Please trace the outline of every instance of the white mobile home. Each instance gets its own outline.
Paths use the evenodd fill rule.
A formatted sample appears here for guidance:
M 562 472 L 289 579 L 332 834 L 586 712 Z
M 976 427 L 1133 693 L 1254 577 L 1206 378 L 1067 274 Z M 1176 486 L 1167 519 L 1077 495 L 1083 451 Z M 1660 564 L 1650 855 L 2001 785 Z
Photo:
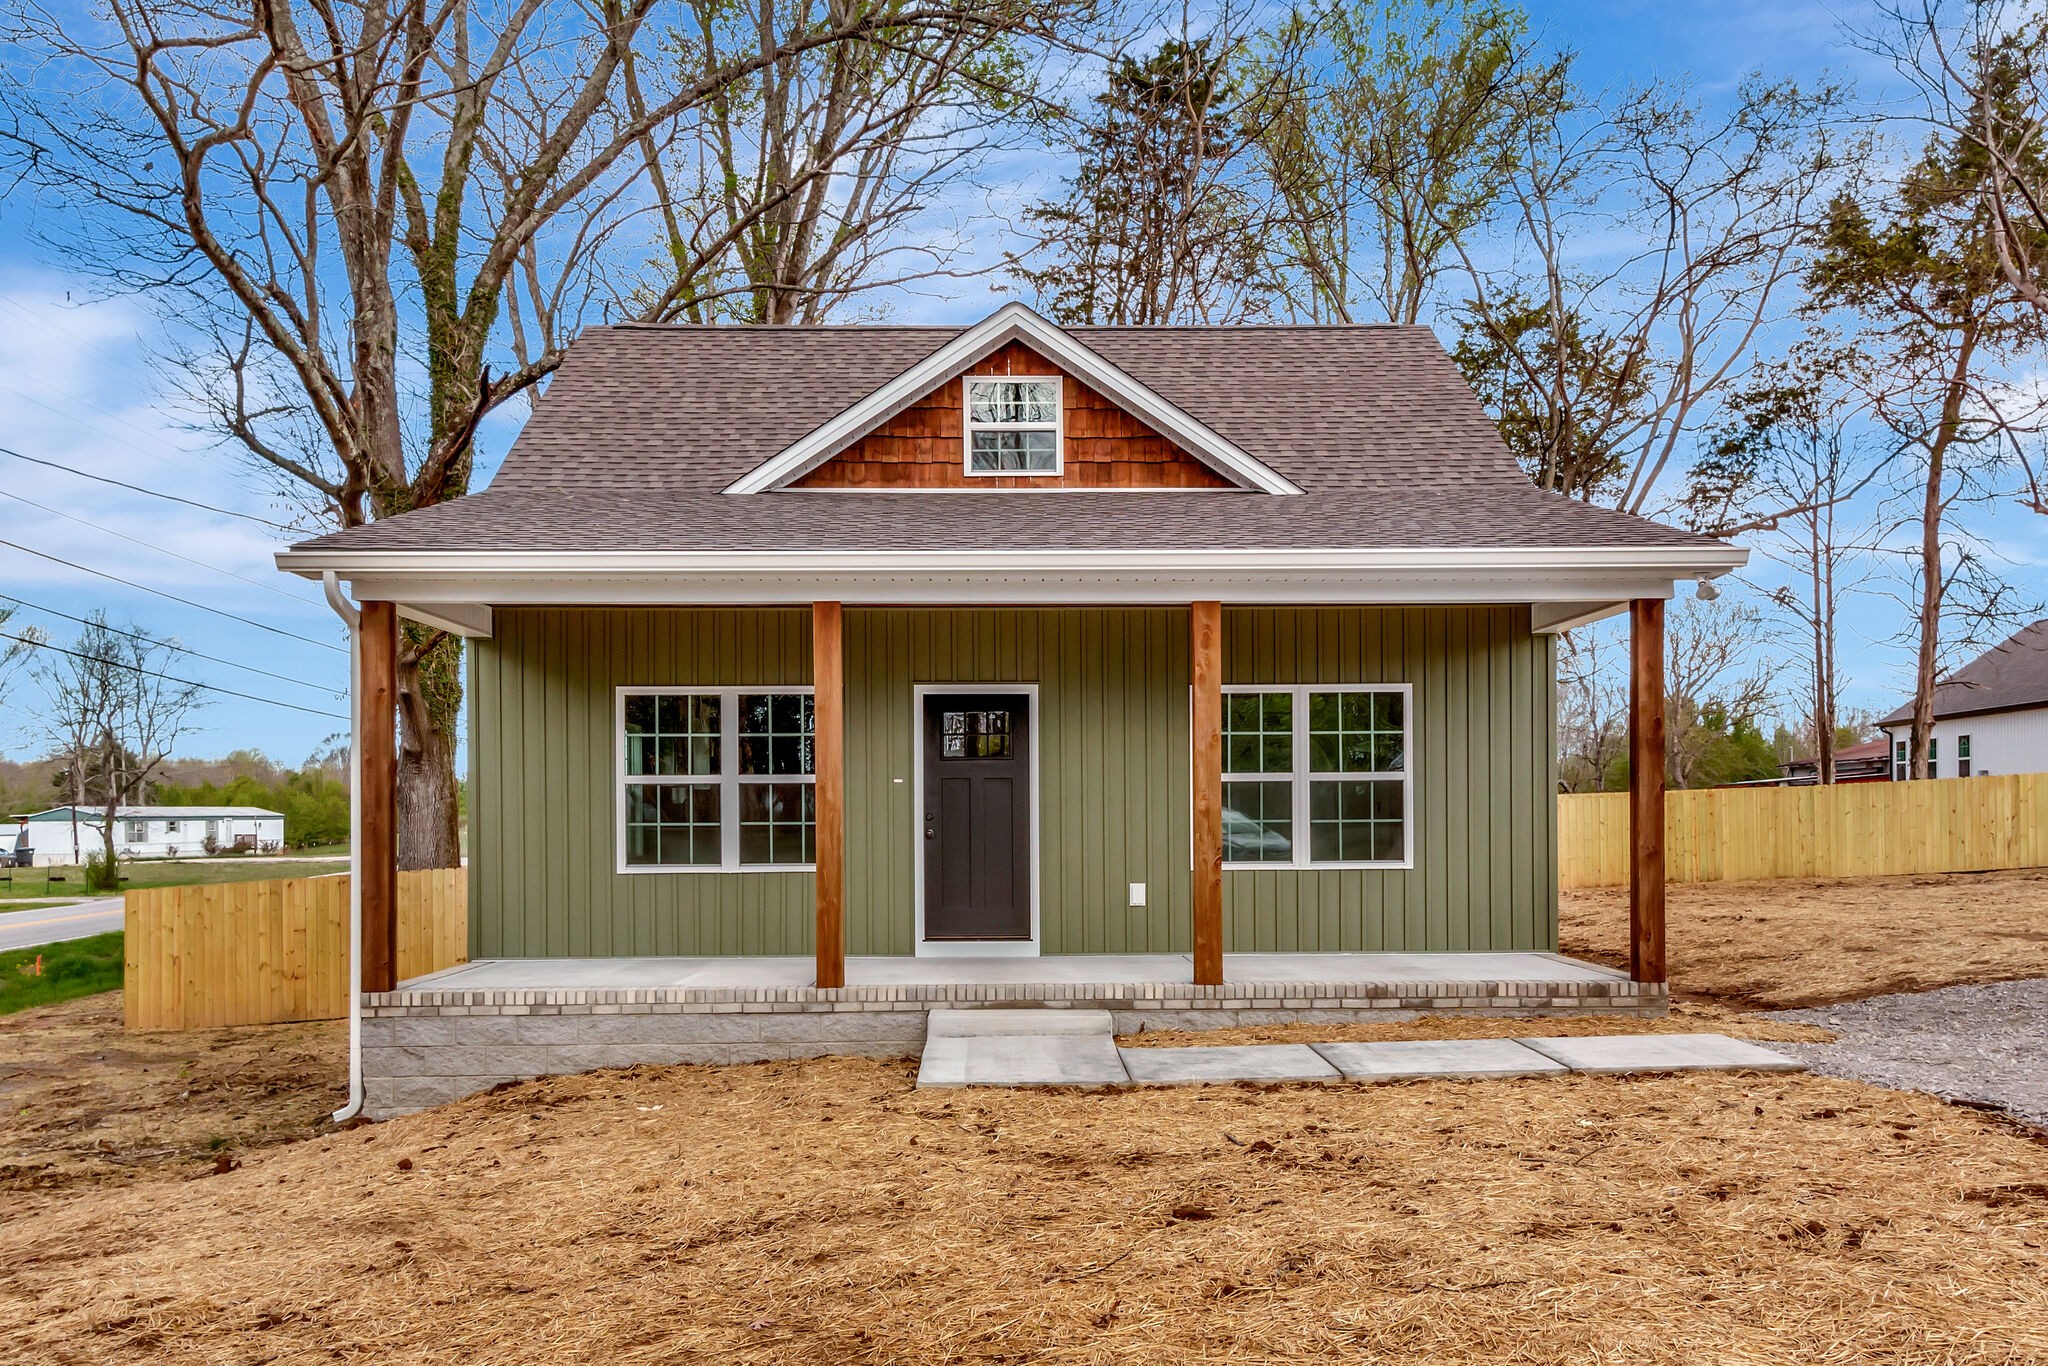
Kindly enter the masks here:
M 280 813 L 252 807 L 124 806 L 117 809 L 114 836 L 116 852 L 123 858 L 192 857 L 238 849 L 249 853 L 275 853 L 283 848 L 285 819 Z M 74 864 L 103 847 L 102 809 L 66 806 L 8 818 L 14 829 L 0 839 L 0 853 L 11 854 L 10 862 L 38 866 Z

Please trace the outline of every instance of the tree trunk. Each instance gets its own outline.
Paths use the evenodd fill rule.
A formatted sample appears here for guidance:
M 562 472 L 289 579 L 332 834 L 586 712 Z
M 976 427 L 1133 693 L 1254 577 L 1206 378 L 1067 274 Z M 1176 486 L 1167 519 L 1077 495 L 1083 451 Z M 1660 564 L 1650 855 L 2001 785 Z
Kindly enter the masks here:
M 443 636 L 415 660 L 414 653 L 436 633 L 407 621 L 401 627 L 401 651 L 398 671 L 400 738 L 397 777 L 398 864 L 405 870 L 454 867 L 460 865 L 460 823 L 455 767 L 457 727 L 462 705 L 461 640 Z
M 1819 533 L 1819 511 L 1813 514 L 1812 560 L 1813 578 L 1814 666 L 1814 722 L 1816 733 L 1816 780 L 1819 785 L 1832 785 L 1835 781 L 1835 721 L 1833 655 L 1833 609 L 1831 581 L 1824 566 L 1822 538 Z
M 1940 421 L 1929 449 L 1929 463 L 1923 492 L 1921 562 L 1922 581 L 1919 607 L 1915 694 L 1909 734 L 1910 778 L 1929 778 L 1929 751 L 1933 726 L 1941 609 L 1945 586 L 1941 562 L 1942 487 L 1946 452 L 1959 433 L 1978 330 L 1973 323 L 1963 329 L 1947 384 Z

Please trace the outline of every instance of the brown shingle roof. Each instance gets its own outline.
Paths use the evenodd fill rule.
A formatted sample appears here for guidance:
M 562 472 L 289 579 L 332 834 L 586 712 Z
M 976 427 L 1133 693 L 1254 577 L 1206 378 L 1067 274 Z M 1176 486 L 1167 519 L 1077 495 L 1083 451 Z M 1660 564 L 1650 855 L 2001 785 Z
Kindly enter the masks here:
M 1935 716 L 1939 718 L 2048 705 L 2048 618 L 2031 624 L 1938 683 L 1935 692 Z M 1911 720 L 1911 701 L 1886 716 L 1879 724 L 1892 726 Z
M 1471 546 L 1698 547 L 1705 541 L 1665 526 L 1536 491 L 1518 469 L 1455 366 L 1427 328 L 1395 326 L 1071 328 L 1070 335 L 1301 488 L 1306 497 L 1244 492 L 1035 492 L 899 493 L 788 491 L 726 497 L 723 488 L 960 334 L 952 327 L 605 327 L 590 329 L 576 342 L 490 487 L 479 495 L 307 542 L 302 549 L 656 549 L 1152 547 L 1341 548 Z

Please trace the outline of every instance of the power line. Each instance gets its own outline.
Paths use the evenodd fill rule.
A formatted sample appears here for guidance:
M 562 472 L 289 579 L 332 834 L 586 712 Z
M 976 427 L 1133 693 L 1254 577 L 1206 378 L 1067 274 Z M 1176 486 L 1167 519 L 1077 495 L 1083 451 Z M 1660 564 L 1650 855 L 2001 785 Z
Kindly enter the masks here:
M 150 489 L 125 481 L 76 469 L 48 459 L 31 456 L 0 445 L 0 453 L 76 476 L 222 515 L 249 521 L 288 533 L 296 532 L 296 528 L 253 515 L 219 507 L 187 498 Z
M 251 701 L 338 720 L 350 719 L 343 715 L 182 678 L 156 673 L 138 666 L 90 655 L 29 637 L 0 632 L 0 639 L 13 640 L 30 647 L 52 650 L 71 657 L 161 678 L 166 681 Z
M 210 655 L 138 632 L 122 630 L 109 625 L 37 604 L 10 594 L 0 594 L 0 599 L 14 602 L 28 609 L 68 620 L 81 625 L 95 626 L 115 634 L 166 645 L 194 658 L 224 665 L 295 685 L 330 692 L 332 688 L 302 679 L 278 674 L 236 661 Z
M 46 505 L 21 495 L 0 489 L 0 495 L 86 527 L 252 586 L 271 592 L 302 606 L 313 606 L 309 601 L 274 585 L 253 579 L 222 567 L 180 553 Z
M 343 654 L 348 652 L 330 642 L 320 641 L 249 618 L 140 584 L 127 579 L 1 538 L 0 546 L 5 546 L 57 564 L 115 582 L 134 589 L 272 633 Z

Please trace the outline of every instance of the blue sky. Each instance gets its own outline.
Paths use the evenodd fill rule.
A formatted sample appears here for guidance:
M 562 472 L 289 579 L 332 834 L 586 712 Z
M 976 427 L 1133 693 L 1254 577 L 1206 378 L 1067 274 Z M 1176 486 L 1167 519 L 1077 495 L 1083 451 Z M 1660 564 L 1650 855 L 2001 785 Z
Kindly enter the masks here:
M 258 524 L 151 499 L 0 454 L 0 540 L 13 541 L 261 624 L 235 621 L 0 546 L 0 592 L 73 616 L 104 607 L 116 621 L 175 636 L 191 649 L 266 671 L 271 677 L 188 657 L 178 667 L 192 678 L 334 716 L 218 696 L 180 752 L 197 757 L 248 746 L 295 763 L 343 727 L 345 669 L 341 632 L 314 586 L 276 573 L 269 558 L 284 536 Z M 190 430 L 151 359 L 163 346 L 162 326 L 139 300 L 95 300 L 90 283 L 70 278 L 31 241 L 31 207 L 20 195 L 0 204 L 0 447 L 277 522 L 304 521 L 279 484 L 236 453 Z M 1841 43 L 1839 20 L 1866 10 L 1793 1 L 1691 4 L 1547 1 L 1529 5 L 1533 24 L 1548 42 L 1580 51 L 1585 77 L 1595 86 L 1690 80 L 1709 96 L 1753 70 L 1805 79 L 1827 70 L 1852 77 L 1881 99 L 1896 79 Z M 1856 606 L 1842 651 L 1850 666 L 1849 705 L 1889 707 L 1908 679 L 1905 652 L 1890 637 L 1897 608 L 1879 595 Z M 1976 516 L 1978 529 L 2007 553 L 2007 574 L 2042 595 L 2048 520 L 2014 508 Z M 19 759 L 39 751 L 36 687 L 18 677 L 0 712 L 0 754 Z M 900 320 L 958 320 L 980 315 L 998 296 L 970 281 L 942 297 L 906 298 L 895 310 Z M 1007 200 L 1058 177 L 1059 165 L 1012 155 L 991 168 L 988 195 Z M 39 610 L 23 610 L 7 630 L 37 624 L 62 643 L 76 626 Z M 493 422 L 484 437 L 487 469 L 516 431 L 517 415 Z

